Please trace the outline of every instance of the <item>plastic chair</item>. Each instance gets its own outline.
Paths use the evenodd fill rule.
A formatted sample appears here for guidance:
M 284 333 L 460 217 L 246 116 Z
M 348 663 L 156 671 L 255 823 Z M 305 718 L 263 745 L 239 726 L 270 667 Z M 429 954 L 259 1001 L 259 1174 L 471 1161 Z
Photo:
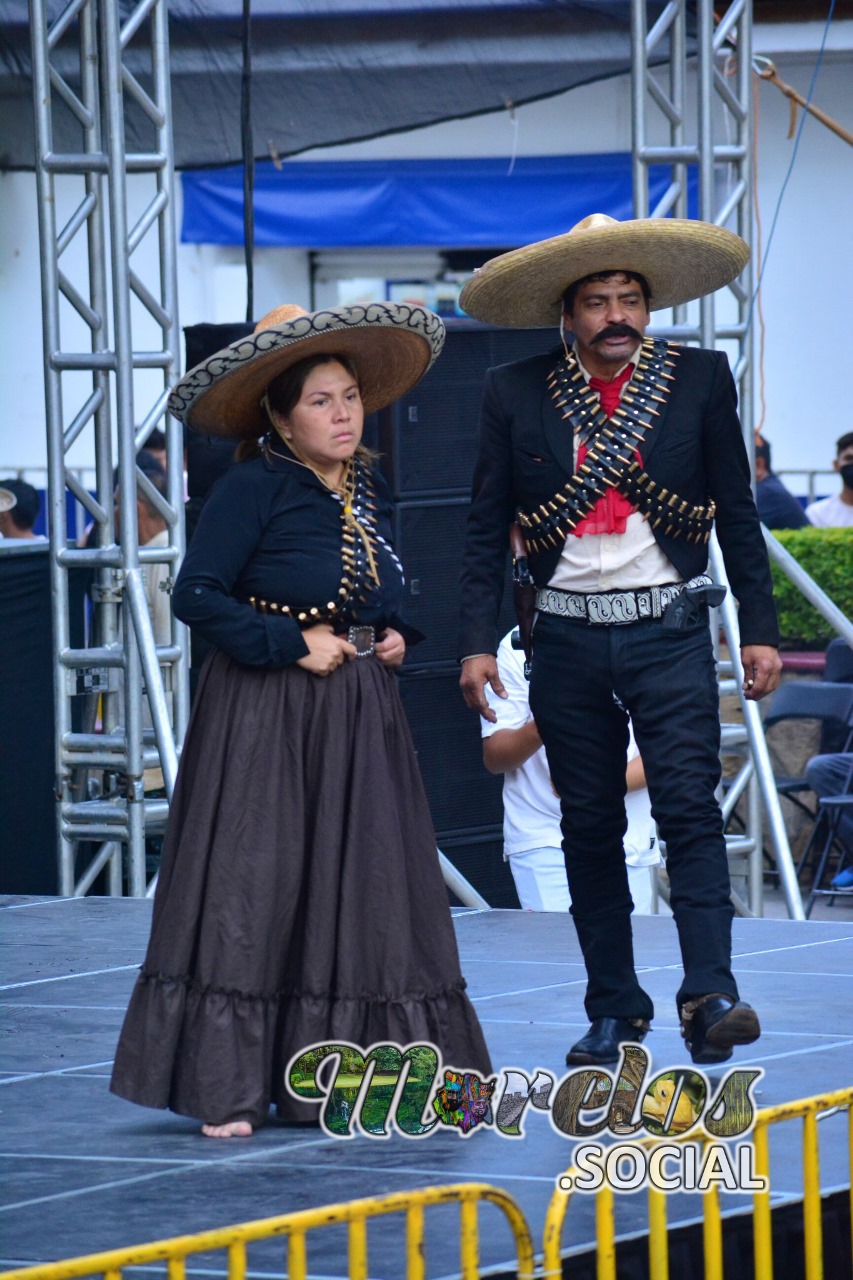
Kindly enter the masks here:
M 833 729 L 839 734 L 842 743 L 837 750 L 844 751 L 850 750 L 853 743 L 853 683 L 806 681 L 791 681 L 782 685 L 776 692 L 764 721 L 765 732 L 785 720 L 818 720 L 823 729 Z M 799 794 L 811 790 L 805 775 L 773 775 L 777 792 L 791 801 L 812 819 L 816 816 L 815 812 L 799 798 Z M 801 859 L 798 873 L 805 860 Z
M 817 896 L 832 896 L 849 891 L 831 887 L 823 888 L 822 883 L 834 845 L 837 840 L 839 827 L 842 817 L 853 808 L 853 754 L 851 754 L 850 763 L 842 790 L 832 795 L 819 797 L 815 825 L 801 862 L 801 866 L 816 845 L 818 834 L 824 831 L 824 841 L 819 856 L 812 889 L 803 909 L 807 919 Z M 845 866 L 848 851 L 842 846 L 836 874 Z
M 827 648 L 825 657 L 824 682 L 832 682 L 853 683 L 853 649 L 844 638 L 839 636 L 832 640 Z

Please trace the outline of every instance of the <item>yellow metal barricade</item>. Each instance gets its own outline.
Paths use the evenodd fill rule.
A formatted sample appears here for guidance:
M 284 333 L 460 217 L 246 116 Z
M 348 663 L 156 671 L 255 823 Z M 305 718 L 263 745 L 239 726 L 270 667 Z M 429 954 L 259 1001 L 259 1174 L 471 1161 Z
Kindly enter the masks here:
M 460 1280 L 480 1280 L 478 1205 L 488 1203 L 501 1210 L 515 1238 L 518 1280 L 534 1280 L 534 1254 L 530 1231 L 520 1207 L 508 1193 L 487 1184 L 468 1183 L 403 1192 L 312 1209 L 182 1237 L 1 1273 L 0 1280 L 71 1280 L 100 1274 L 106 1280 L 123 1280 L 123 1269 L 164 1261 L 167 1280 L 185 1280 L 187 1259 L 196 1254 L 227 1250 L 227 1280 L 246 1280 L 248 1244 L 280 1236 L 287 1240 L 286 1280 L 308 1280 L 307 1233 L 324 1226 L 348 1225 L 348 1273 L 350 1280 L 368 1280 L 368 1219 L 399 1213 L 405 1213 L 406 1280 L 425 1280 L 425 1210 L 433 1205 L 459 1205 Z M 750 1136 L 755 1148 L 754 1175 L 766 1179 L 766 1190 L 753 1193 L 754 1260 L 756 1280 L 773 1280 L 771 1177 L 768 1129 L 775 1123 L 799 1118 L 803 1120 L 805 1280 L 830 1280 L 823 1268 L 818 1130 L 818 1117 L 845 1110 L 848 1114 L 848 1169 L 853 1221 L 853 1086 L 837 1091 L 759 1111 Z M 615 1192 L 605 1184 L 596 1194 L 596 1280 L 616 1280 Z M 719 1192 L 715 1186 L 702 1194 L 704 1280 L 724 1280 L 722 1226 Z M 538 1280 L 558 1280 L 562 1275 L 561 1244 L 564 1224 L 572 1193 L 557 1189 L 549 1202 L 543 1242 L 543 1270 L 536 1272 Z M 669 1280 L 666 1192 L 648 1188 L 649 1280 Z M 648 1138 L 640 1144 L 649 1150 L 674 1140 Z M 711 1142 L 685 1135 L 680 1142 Z
M 348 1259 L 350 1280 L 368 1280 L 367 1219 L 398 1213 L 406 1213 L 407 1280 L 425 1280 L 425 1208 L 436 1205 L 458 1204 L 460 1212 L 460 1274 L 463 1280 L 480 1280 L 478 1206 L 486 1202 L 501 1210 L 513 1233 L 516 1246 L 518 1280 L 533 1280 L 534 1254 L 529 1228 L 519 1206 L 508 1193 L 484 1183 L 467 1183 L 404 1192 L 317 1208 L 190 1235 L 2 1273 L 2 1280 L 75 1280 L 79 1277 L 101 1275 L 107 1280 L 122 1280 L 123 1269 L 165 1262 L 167 1280 L 185 1280 L 187 1258 L 197 1254 L 226 1249 L 228 1280 L 246 1280 L 248 1243 L 283 1236 L 287 1241 L 287 1269 L 281 1273 L 289 1280 L 307 1280 L 307 1232 L 324 1226 L 348 1224 Z
M 773 1280 L 773 1264 L 771 1217 L 771 1177 L 768 1130 L 772 1124 L 798 1118 L 803 1119 L 803 1203 L 805 1250 L 805 1280 L 828 1280 L 823 1267 L 818 1131 L 818 1116 L 847 1109 L 848 1117 L 848 1172 L 853 1222 L 853 1086 L 847 1088 L 759 1111 L 750 1137 L 755 1147 L 755 1176 L 766 1178 L 766 1189 L 753 1195 L 754 1259 L 756 1280 Z M 616 1235 L 613 1191 L 606 1185 L 596 1193 L 596 1220 L 597 1280 L 617 1280 L 615 1243 Z M 718 1189 L 714 1187 L 701 1194 L 703 1215 L 704 1280 L 724 1280 L 721 1209 Z M 648 1188 L 649 1251 L 649 1280 L 669 1280 L 667 1237 L 666 1192 Z M 573 1193 L 557 1189 L 551 1199 L 546 1217 L 544 1239 L 543 1280 L 555 1280 L 562 1276 L 561 1249 L 563 1225 Z M 647 1139 L 640 1144 L 649 1149 L 660 1146 L 663 1140 Z M 668 1139 L 664 1141 L 700 1141 L 687 1135 L 682 1139 Z M 572 1167 L 567 1174 L 577 1173 Z

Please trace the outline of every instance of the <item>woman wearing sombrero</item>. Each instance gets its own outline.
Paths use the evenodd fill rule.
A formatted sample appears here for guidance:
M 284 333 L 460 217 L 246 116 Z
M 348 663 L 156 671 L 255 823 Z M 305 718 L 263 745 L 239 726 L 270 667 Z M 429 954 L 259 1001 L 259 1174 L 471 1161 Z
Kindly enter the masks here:
M 207 1136 L 249 1135 L 275 1104 L 282 1119 L 305 1120 L 312 1109 L 288 1096 L 283 1079 L 289 1058 L 314 1043 L 433 1042 L 449 1065 L 489 1071 L 483 1034 L 465 992 L 429 814 L 393 674 L 413 634 L 400 617 L 404 577 L 391 545 L 390 505 L 384 485 L 360 443 L 364 416 L 392 402 L 417 382 L 441 351 L 444 333 L 440 319 L 419 307 L 373 304 L 312 313 L 286 306 L 264 318 L 253 333 L 190 371 L 172 393 L 169 409 L 191 428 L 243 441 L 236 463 L 211 492 L 173 592 L 174 612 L 216 646 L 201 675 L 175 790 L 154 907 L 152 935 L 118 1046 L 111 1089 L 129 1100 L 202 1119 Z

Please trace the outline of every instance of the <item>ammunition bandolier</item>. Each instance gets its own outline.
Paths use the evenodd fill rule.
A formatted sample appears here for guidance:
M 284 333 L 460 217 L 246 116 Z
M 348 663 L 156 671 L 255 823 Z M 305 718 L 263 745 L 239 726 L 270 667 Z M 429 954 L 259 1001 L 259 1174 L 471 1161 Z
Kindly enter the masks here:
M 669 396 L 680 348 L 663 340 L 644 339 L 636 370 L 611 419 L 600 408 L 599 397 L 588 387 L 573 351 L 561 359 L 547 381 L 556 405 L 588 452 L 574 475 L 546 502 L 517 514 L 528 549 L 534 551 L 562 545 L 566 537 L 592 509 L 608 488 L 616 488 L 648 519 L 653 530 L 665 523 L 664 534 L 697 542 L 708 542 L 716 509 L 713 500 L 706 506 L 692 505 L 673 492 L 656 484 L 646 473 L 636 458 Z

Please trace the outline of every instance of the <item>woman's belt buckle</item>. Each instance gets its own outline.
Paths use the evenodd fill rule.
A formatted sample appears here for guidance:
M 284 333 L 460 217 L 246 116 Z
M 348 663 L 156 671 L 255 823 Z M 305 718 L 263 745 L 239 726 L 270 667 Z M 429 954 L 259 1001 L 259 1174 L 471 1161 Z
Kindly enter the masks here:
M 359 625 L 351 625 L 348 630 L 347 640 L 356 647 L 356 658 L 362 658 L 373 656 L 375 649 L 375 631 L 373 626 Z

